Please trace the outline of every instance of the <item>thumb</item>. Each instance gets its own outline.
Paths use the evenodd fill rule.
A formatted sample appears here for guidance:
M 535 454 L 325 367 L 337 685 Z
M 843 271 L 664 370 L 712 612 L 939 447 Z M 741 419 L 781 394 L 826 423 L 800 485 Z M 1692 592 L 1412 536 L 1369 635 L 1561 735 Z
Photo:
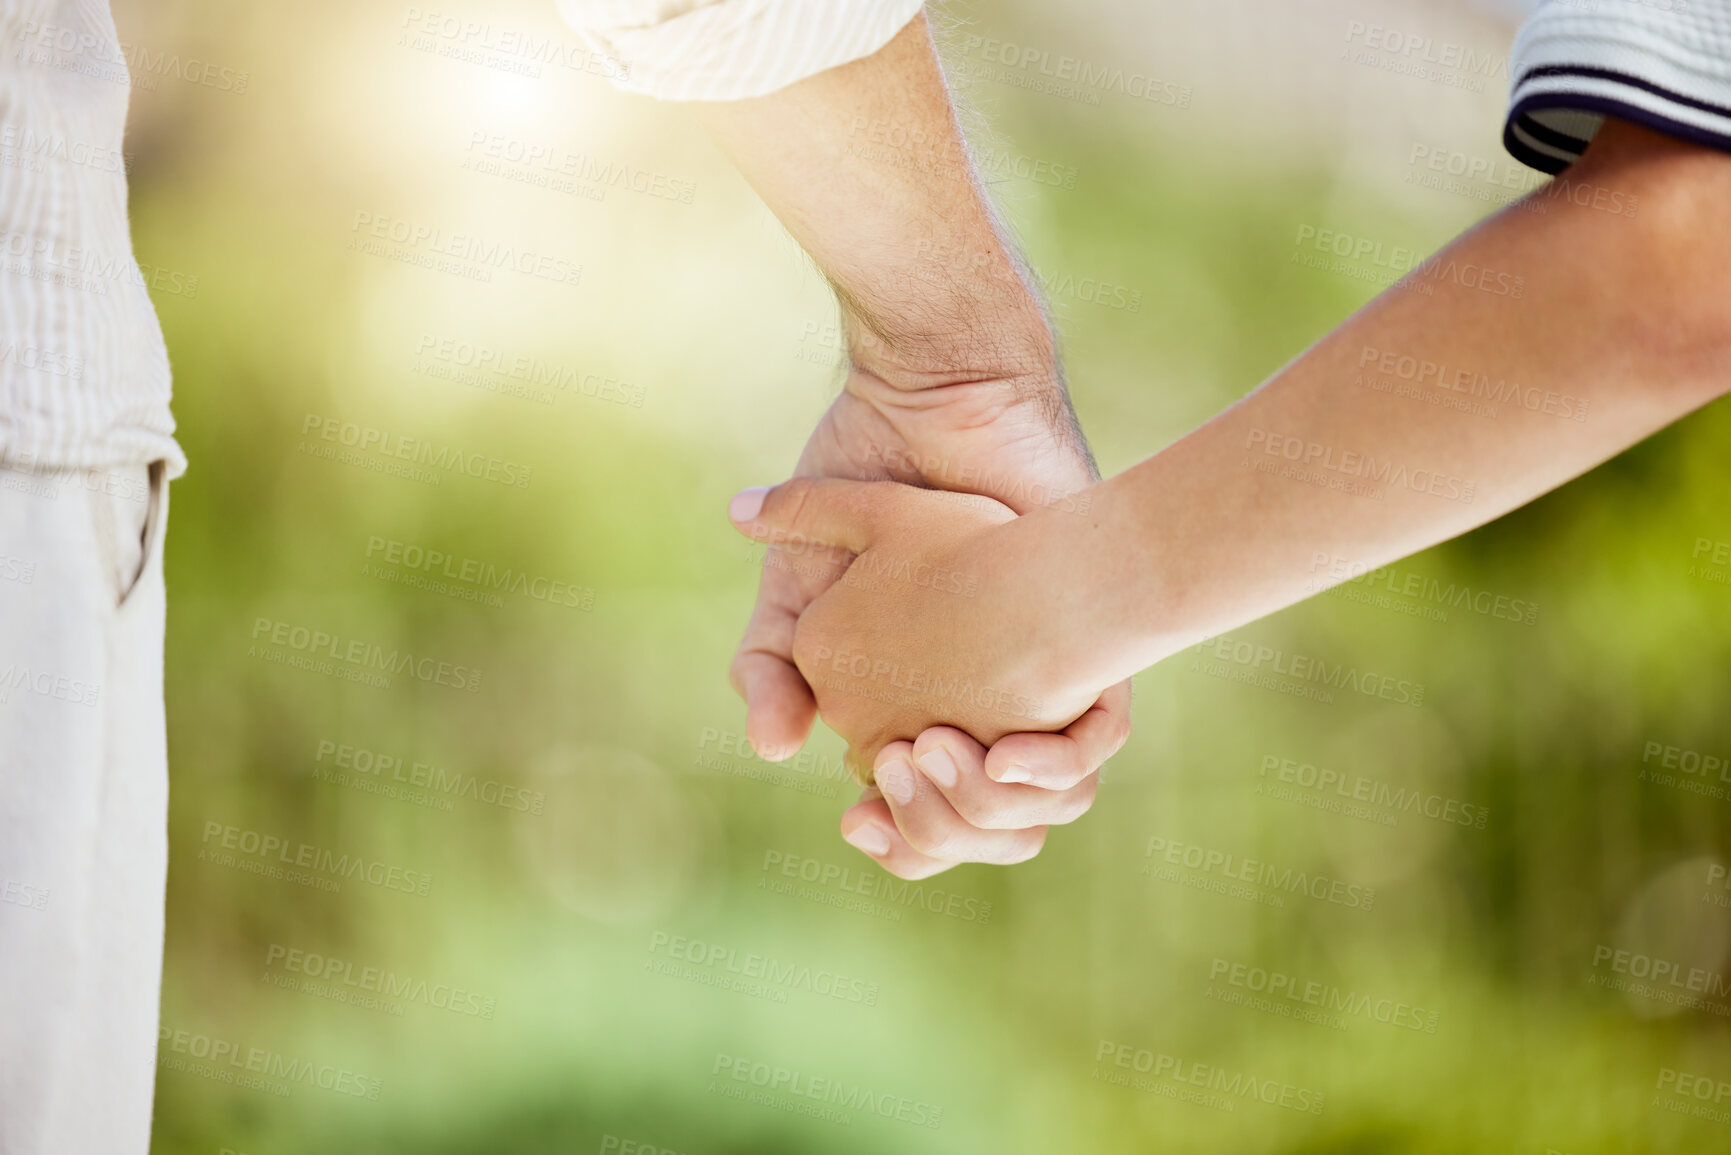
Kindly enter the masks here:
M 771 546 L 799 551 L 812 546 L 838 549 L 861 554 L 872 544 L 889 492 L 903 488 L 892 483 L 798 478 L 774 487 L 746 489 L 735 495 L 729 506 L 729 515 L 736 527 L 747 536 Z
M 797 753 L 808 735 L 816 717 L 816 703 L 811 690 L 795 666 L 783 657 L 758 651 L 741 653 L 734 665 L 734 680 L 747 705 L 747 738 L 752 750 L 767 761 L 780 762 Z

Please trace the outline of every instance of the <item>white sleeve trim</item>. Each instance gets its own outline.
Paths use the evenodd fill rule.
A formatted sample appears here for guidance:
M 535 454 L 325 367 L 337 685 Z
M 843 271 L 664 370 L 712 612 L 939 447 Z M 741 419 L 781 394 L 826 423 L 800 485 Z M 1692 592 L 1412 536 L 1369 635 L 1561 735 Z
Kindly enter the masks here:
M 1577 160 L 1608 115 L 1618 117 L 1694 142 L 1731 151 L 1731 0 L 1547 0 L 1520 31 L 1511 56 L 1511 96 L 1504 143 L 1512 155 L 1529 165 L 1555 174 Z

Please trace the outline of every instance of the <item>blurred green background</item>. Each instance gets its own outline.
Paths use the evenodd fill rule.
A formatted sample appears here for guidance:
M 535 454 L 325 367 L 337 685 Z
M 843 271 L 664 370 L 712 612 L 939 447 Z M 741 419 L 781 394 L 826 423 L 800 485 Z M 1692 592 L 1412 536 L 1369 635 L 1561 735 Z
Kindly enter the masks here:
M 1661 1152 L 1731 1147 L 1724 1099 L 1731 934 L 1724 884 L 1731 755 L 1731 590 L 1711 554 L 1731 537 L 1727 411 L 1716 405 L 1502 522 L 1233 635 L 1423 685 L 1422 705 L 1304 698 L 1230 681 L 1231 659 L 1178 656 L 1138 678 L 1135 737 L 1108 768 L 1095 811 L 1015 870 L 969 867 L 902 889 L 839 840 L 840 743 L 821 727 L 801 761 L 774 770 L 739 748 L 744 716 L 724 673 L 753 596 L 758 555 L 724 521 L 731 492 L 784 477 L 840 379 L 829 292 L 687 112 L 613 92 L 542 0 L 438 10 L 322 1 L 287 7 L 131 1 L 116 6 L 135 72 L 130 142 L 135 247 L 157 280 L 189 473 L 175 485 L 168 543 L 171 868 L 156 1153 L 941 1152 Z M 946 42 L 993 191 L 1052 290 L 1077 407 L 1108 474 L 1156 451 L 1252 387 L 1375 292 L 1372 282 L 1296 263 L 1304 225 L 1430 252 L 1511 194 L 1485 178 L 1423 188 L 1417 147 L 1497 161 L 1506 71 L 1436 83 L 1352 59 L 1351 21 L 1378 21 L 1499 55 L 1516 17 L 1483 5 L 1039 4 L 944 9 Z M 467 263 L 454 274 L 355 245 L 379 219 L 545 255 L 576 284 Z M 327 421 L 507 462 L 526 487 L 438 470 L 437 484 L 382 472 L 385 455 L 320 456 Z M 1187 89 L 1186 108 L 1103 90 L 1050 93 L 983 39 L 1118 67 Z M 1375 891 L 1369 910 L 1267 887 L 1219 894 L 1220 870 L 1167 864 L 1175 843 Z M 313 632 L 466 672 L 353 680 L 354 662 L 306 658 Z M 1619 987 L 1658 959 L 1721 989 L 1694 1006 Z M 495 138 L 577 161 L 564 183 L 485 156 Z M 1529 624 L 1445 601 L 1450 584 L 1537 607 Z M 1088 277 L 1135 293 L 1133 310 L 1088 302 Z M 484 347 L 542 382 L 462 364 Z M 1321 769 L 1383 804 L 1352 810 Z M 228 1055 L 258 1055 L 259 1086 L 238 1078 Z

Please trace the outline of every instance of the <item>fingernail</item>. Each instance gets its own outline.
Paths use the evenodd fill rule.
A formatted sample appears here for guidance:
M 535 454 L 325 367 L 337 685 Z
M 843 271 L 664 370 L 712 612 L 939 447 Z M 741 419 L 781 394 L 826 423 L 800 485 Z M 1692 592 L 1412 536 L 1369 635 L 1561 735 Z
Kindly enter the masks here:
M 946 789 L 952 788 L 957 784 L 959 773 L 955 761 L 943 747 L 936 747 L 917 759 L 918 766 L 925 775 L 941 788 Z
M 887 835 L 875 824 L 869 822 L 848 833 L 843 833 L 844 840 L 866 854 L 873 856 L 880 856 L 888 852 L 890 845 Z
M 896 758 L 879 767 L 875 774 L 876 783 L 891 800 L 900 805 L 906 805 L 912 801 L 915 795 L 915 784 L 911 767 L 905 758 Z
M 728 512 L 731 519 L 736 522 L 747 522 L 755 519 L 761 510 L 770 487 L 751 487 L 738 492 L 730 501 Z
M 1013 763 L 1004 769 L 997 779 L 1001 783 L 1012 784 L 1025 783 L 1031 781 L 1031 776 L 1026 766 Z

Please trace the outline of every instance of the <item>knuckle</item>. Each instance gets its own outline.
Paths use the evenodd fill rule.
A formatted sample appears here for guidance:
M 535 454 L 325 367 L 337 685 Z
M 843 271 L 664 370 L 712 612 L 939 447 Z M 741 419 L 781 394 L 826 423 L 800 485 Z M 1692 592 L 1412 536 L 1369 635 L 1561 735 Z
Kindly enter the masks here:
M 1104 753 L 1105 757 L 1110 757 L 1122 749 L 1131 735 L 1132 723 L 1128 708 L 1112 712 L 1110 726 L 1107 732 L 1107 744 Z
M 1008 852 L 1002 861 L 1003 865 L 1012 865 L 1027 861 L 1038 855 L 1043 848 L 1047 833 L 1047 828 L 1042 826 L 1033 828 L 1027 832 L 1027 836 L 1010 845 Z
M 1066 825 L 1079 819 L 1091 809 L 1094 799 L 1090 796 L 1067 799 L 1055 806 L 1050 822 L 1056 825 Z
M 826 648 L 817 628 L 807 620 L 802 619 L 795 627 L 790 651 L 796 666 L 804 673 L 809 672 L 820 659 L 819 655 Z
M 795 478 L 778 485 L 772 492 L 766 505 L 765 514 L 772 517 L 779 525 L 781 535 L 798 531 L 803 527 L 806 509 L 813 495 L 813 483 L 810 479 Z
M 729 664 L 728 672 L 730 681 L 736 690 L 743 693 L 745 682 L 745 677 L 749 668 L 748 654 L 743 649 L 736 652 Z
M 867 517 L 880 507 L 886 496 L 887 491 L 894 489 L 894 483 L 884 482 L 870 482 L 849 487 L 843 492 L 841 504 L 847 513 L 857 520 L 862 517 Z
M 834 632 L 823 616 L 822 611 L 808 613 L 800 618 L 794 628 L 789 650 L 796 667 L 815 687 L 820 680 L 834 682 L 834 678 L 824 678 L 824 664 L 836 650 Z
M 1067 798 L 1074 801 L 1084 811 L 1091 807 L 1097 796 L 1099 784 L 1099 774 L 1090 774 L 1067 793 Z
M 1073 743 L 1066 743 L 1063 754 L 1054 760 L 1053 771 L 1048 779 L 1056 789 L 1070 789 L 1087 777 L 1090 772 L 1080 747 Z
M 961 817 L 976 829 L 998 831 L 1019 829 L 1030 824 L 1023 807 L 999 803 L 993 803 L 978 799 L 968 799 L 955 807 Z
M 955 839 L 952 833 L 934 829 L 922 823 L 910 822 L 903 831 L 904 838 L 912 848 L 928 858 L 941 859 L 955 858 Z

